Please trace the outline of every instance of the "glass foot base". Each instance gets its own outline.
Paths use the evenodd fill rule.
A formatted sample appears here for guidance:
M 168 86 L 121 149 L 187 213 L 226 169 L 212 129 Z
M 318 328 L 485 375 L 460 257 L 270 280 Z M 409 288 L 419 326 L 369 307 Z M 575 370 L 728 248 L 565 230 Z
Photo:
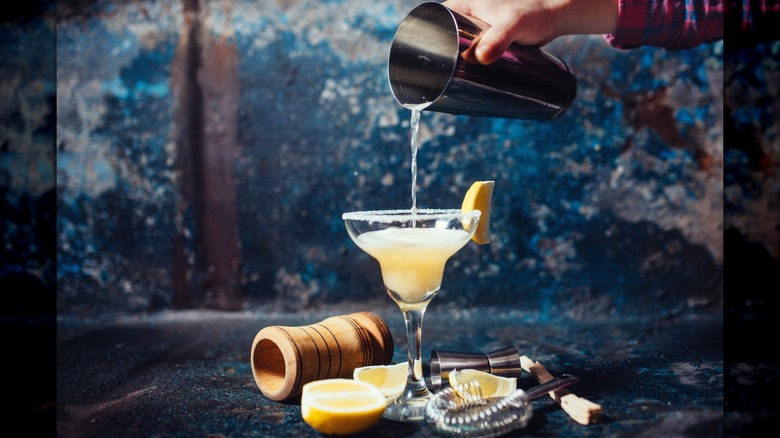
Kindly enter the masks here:
M 432 396 L 430 393 L 425 396 L 412 398 L 400 398 L 388 405 L 382 417 L 392 420 L 407 422 L 421 422 L 425 420 L 425 413 L 426 407 Z

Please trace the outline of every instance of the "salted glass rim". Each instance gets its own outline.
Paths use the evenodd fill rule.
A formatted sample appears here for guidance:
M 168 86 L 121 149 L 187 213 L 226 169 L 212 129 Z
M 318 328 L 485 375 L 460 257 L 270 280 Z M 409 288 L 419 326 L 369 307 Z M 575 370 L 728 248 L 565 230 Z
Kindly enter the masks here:
M 464 212 L 460 209 L 418 209 L 415 214 L 409 209 L 395 209 L 391 210 L 372 210 L 348 212 L 342 214 L 342 220 L 358 220 L 376 222 L 383 222 L 387 223 L 400 221 L 440 219 L 474 219 L 479 218 L 481 214 L 481 210 L 473 210 L 468 212 Z

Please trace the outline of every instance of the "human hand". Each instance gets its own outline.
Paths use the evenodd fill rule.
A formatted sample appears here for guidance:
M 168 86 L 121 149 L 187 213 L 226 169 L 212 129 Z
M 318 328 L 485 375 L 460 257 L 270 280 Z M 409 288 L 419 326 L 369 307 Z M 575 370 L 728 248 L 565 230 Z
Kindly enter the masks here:
M 604 34 L 614 32 L 617 22 L 618 0 L 446 0 L 441 4 L 463 15 L 475 18 L 491 26 L 474 41 L 472 48 L 462 55 L 467 59 L 484 64 L 490 64 L 499 58 L 512 42 L 527 45 L 544 45 L 559 36 L 570 34 Z

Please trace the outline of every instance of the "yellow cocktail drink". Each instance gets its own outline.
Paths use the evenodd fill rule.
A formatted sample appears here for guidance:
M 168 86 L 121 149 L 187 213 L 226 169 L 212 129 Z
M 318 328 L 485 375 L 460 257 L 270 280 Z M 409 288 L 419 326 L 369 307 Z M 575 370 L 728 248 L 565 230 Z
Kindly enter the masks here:
M 375 258 L 380 264 L 383 281 L 391 296 L 402 308 L 420 306 L 430 301 L 441 286 L 443 274 L 447 260 L 467 243 L 470 235 L 467 231 L 456 229 L 422 228 L 388 228 L 383 230 L 367 232 L 357 236 L 355 243 L 363 250 Z
M 375 211 L 349 212 L 342 215 L 349 235 L 358 247 L 378 261 L 386 290 L 400 308 L 404 316 L 408 343 L 408 376 L 405 391 L 386 408 L 383 417 L 399 421 L 424 421 L 425 409 L 431 396 L 423 376 L 421 353 L 421 326 L 426 307 L 440 289 L 446 263 L 451 257 L 468 243 L 474 235 L 481 214 L 480 210 L 466 211 L 459 209 L 412 209 Z

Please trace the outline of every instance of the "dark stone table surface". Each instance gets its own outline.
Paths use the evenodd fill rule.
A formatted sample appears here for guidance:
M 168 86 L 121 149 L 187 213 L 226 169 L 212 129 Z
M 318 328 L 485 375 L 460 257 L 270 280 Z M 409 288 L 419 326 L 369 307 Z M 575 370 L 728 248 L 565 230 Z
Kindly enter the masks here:
M 311 437 L 321 435 L 301 420 L 299 399 L 281 403 L 266 399 L 253 380 L 249 356 L 252 341 L 258 330 L 270 325 L 308 325 L 336 315 L 369 309 L 383 318 L 390 327 L 395 343 L 393 363 L 404 361 L 406 348 L 402 316 L 395 307 L 355 308 L 349 306 L 298 312 L 255 311 L 247 312 L 180 311 L 141 316 L 94 320 L 60 318 L 57 324 L 57 437 L 104 436 L 269 436 Z M 720 312 L 688 312 L 643 318 L 611 318 L 596 315 L 587 319 L 568 319 L 565 314 L 554 320 L 541 320 L 530 313 L 492 308 L 459 309 L 435 302 L 430 305 L 423 326 L 423 358 L 427 363 L 432 348 L 485 353 L 515 344 L 523 354 L 543 364 L 553 374 L 572 373 L 581 379 L 569 390 L 602 406 L 604 414 L 600 422 L 585 426 L 575 422 L 547 396 L 534 402 L 534 416 L 526 428 L 509 435 L 536 436 L 708 436 L 724 436 L 724 393 L 723 318 Z M 401 423 L 383 419 L 363 435 L 375 437 L 405 436 L 432 437 L 437 434 L 423 423 Z M 527 388 L 536 383 L 527 373 L 518 378 L 518 387 Z

